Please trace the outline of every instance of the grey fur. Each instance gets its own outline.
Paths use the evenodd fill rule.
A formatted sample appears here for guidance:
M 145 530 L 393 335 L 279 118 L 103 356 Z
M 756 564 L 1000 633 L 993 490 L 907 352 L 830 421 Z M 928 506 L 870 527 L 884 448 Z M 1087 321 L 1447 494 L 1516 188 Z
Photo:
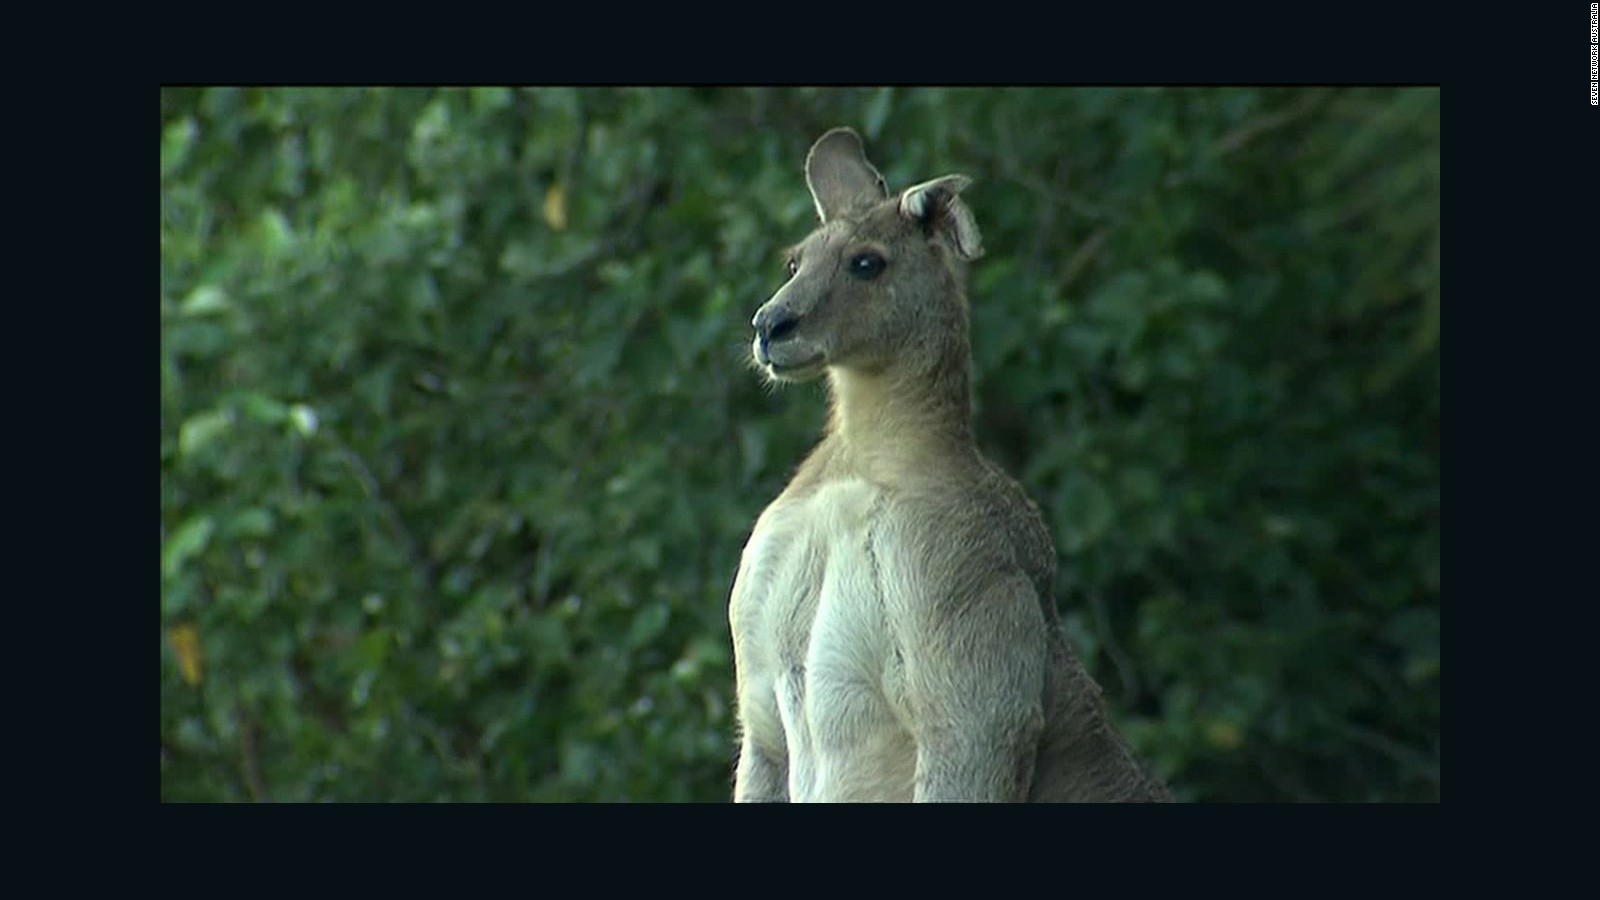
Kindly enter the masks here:
M 969 182 L 962 175 L 933 179 L 891 198 L 853 131 L 836 128 L 819 139 L 807 159 L 805 174 L 823 224 L 794 249 L 796 273 L 756 315 L 753 354 L 761 371 L 777 382 L 827 377 L 833 405 L 824 438 L 757 522 L 744 552 L 730 599 L 742 741 L 734 793 L 737 800 L 1094 801 L 1170 800 L 1166 787 L 1142 768 L 1107 719 L 1100 691 L 1064 641 L 1054 603 L 1055 553 L 1040 514 L 1019 485 L 978 453 L 970 427 L 970 353 L 963 263 L 981 253 L 976 223 L 957 195 Z M 866 254 L 886 261 L 875 278 L 852 274 L 851 264 Z

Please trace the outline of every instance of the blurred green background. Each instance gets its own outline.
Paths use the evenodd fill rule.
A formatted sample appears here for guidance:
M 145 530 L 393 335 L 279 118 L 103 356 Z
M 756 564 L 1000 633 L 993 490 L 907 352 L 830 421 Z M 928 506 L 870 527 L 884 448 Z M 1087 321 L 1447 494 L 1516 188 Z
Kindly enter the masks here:
M 390 89 L 163 89 L 161 93 L 161 795 L 163 800 L 719 801 L 728 798 L 734 748 L 726 594 L 748 528 L 816 438 L 826 404 L 820 383 L 769 394 L 744 366 L 751 314 L 784 280 L 779 251 L 815 224 L 801 164 L 811 141 L 832 125 L 855 126 L 892 188 L 961 171 L 989 253 L 971 271 L 977 430 L 983 450 L 1020 479 L 1044 511 L 1060 552 L 1059 606 L 1068 632 L 1136 749 L 1188 800 L 1437 800 L 1439 796 L 1439 95 L 1436 89 Z

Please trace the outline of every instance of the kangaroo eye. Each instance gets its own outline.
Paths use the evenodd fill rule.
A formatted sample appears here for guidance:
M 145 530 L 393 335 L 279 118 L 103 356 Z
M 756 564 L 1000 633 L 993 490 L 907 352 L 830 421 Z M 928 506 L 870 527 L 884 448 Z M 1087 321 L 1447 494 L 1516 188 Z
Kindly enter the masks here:
M 788 274 L 792 277 L 798 272 L 798 264 L 796 260 L 791 259 L 786 262 L 786 267 Z
M 871 280 L 880 275 L 886 266 L 886 262 L 883 257 L 875 253 L 861 253 L 850 259 L 848 267 L 850 274 L 862 280 Z

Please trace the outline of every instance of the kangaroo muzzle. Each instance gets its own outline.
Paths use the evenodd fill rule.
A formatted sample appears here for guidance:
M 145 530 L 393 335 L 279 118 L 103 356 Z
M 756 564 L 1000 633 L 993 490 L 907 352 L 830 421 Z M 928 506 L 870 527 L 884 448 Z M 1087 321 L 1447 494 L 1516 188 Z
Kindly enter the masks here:
M 799 332 L 804 318 L 788 301 L 775 298 L 762 307 L 751 322 L 756 333 L 753 341 L 752 352 L 757 363 L 767 369 L 771 375 L 787 380 L 802 380 L 817 373 L 825 357 L 824 350 Z
M 761 308 L 752 321 L 761 355 L 768 355 L 773 345 L 781 344 L 793 336 L 801 318 L 785 305 L 770 303 Z

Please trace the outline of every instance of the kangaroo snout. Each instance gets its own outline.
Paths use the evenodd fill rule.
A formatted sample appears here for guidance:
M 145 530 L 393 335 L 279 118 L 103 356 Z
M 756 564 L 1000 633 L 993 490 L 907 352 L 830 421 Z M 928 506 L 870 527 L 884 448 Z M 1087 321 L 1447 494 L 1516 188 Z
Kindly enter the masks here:
M 800 333 L 800 325 L 809 310 L 796 310 L 793 303 L 783 298 L 774 298 L 761 307 L 751 322 L 756 334 L 752 344 L 752 353 L 755 361 L 773 379 L 783 381 L 803 381 L 821 374 L 826 363 L 826 347 L 818 341 L 818 335 Z
M 781 343 L 793 335 L 799 323 L 799 316 L 786 306 L 779 304 L 767 304 L 758 311 L 752 322 L 762 349 L 765 352 L 772 344 Z

